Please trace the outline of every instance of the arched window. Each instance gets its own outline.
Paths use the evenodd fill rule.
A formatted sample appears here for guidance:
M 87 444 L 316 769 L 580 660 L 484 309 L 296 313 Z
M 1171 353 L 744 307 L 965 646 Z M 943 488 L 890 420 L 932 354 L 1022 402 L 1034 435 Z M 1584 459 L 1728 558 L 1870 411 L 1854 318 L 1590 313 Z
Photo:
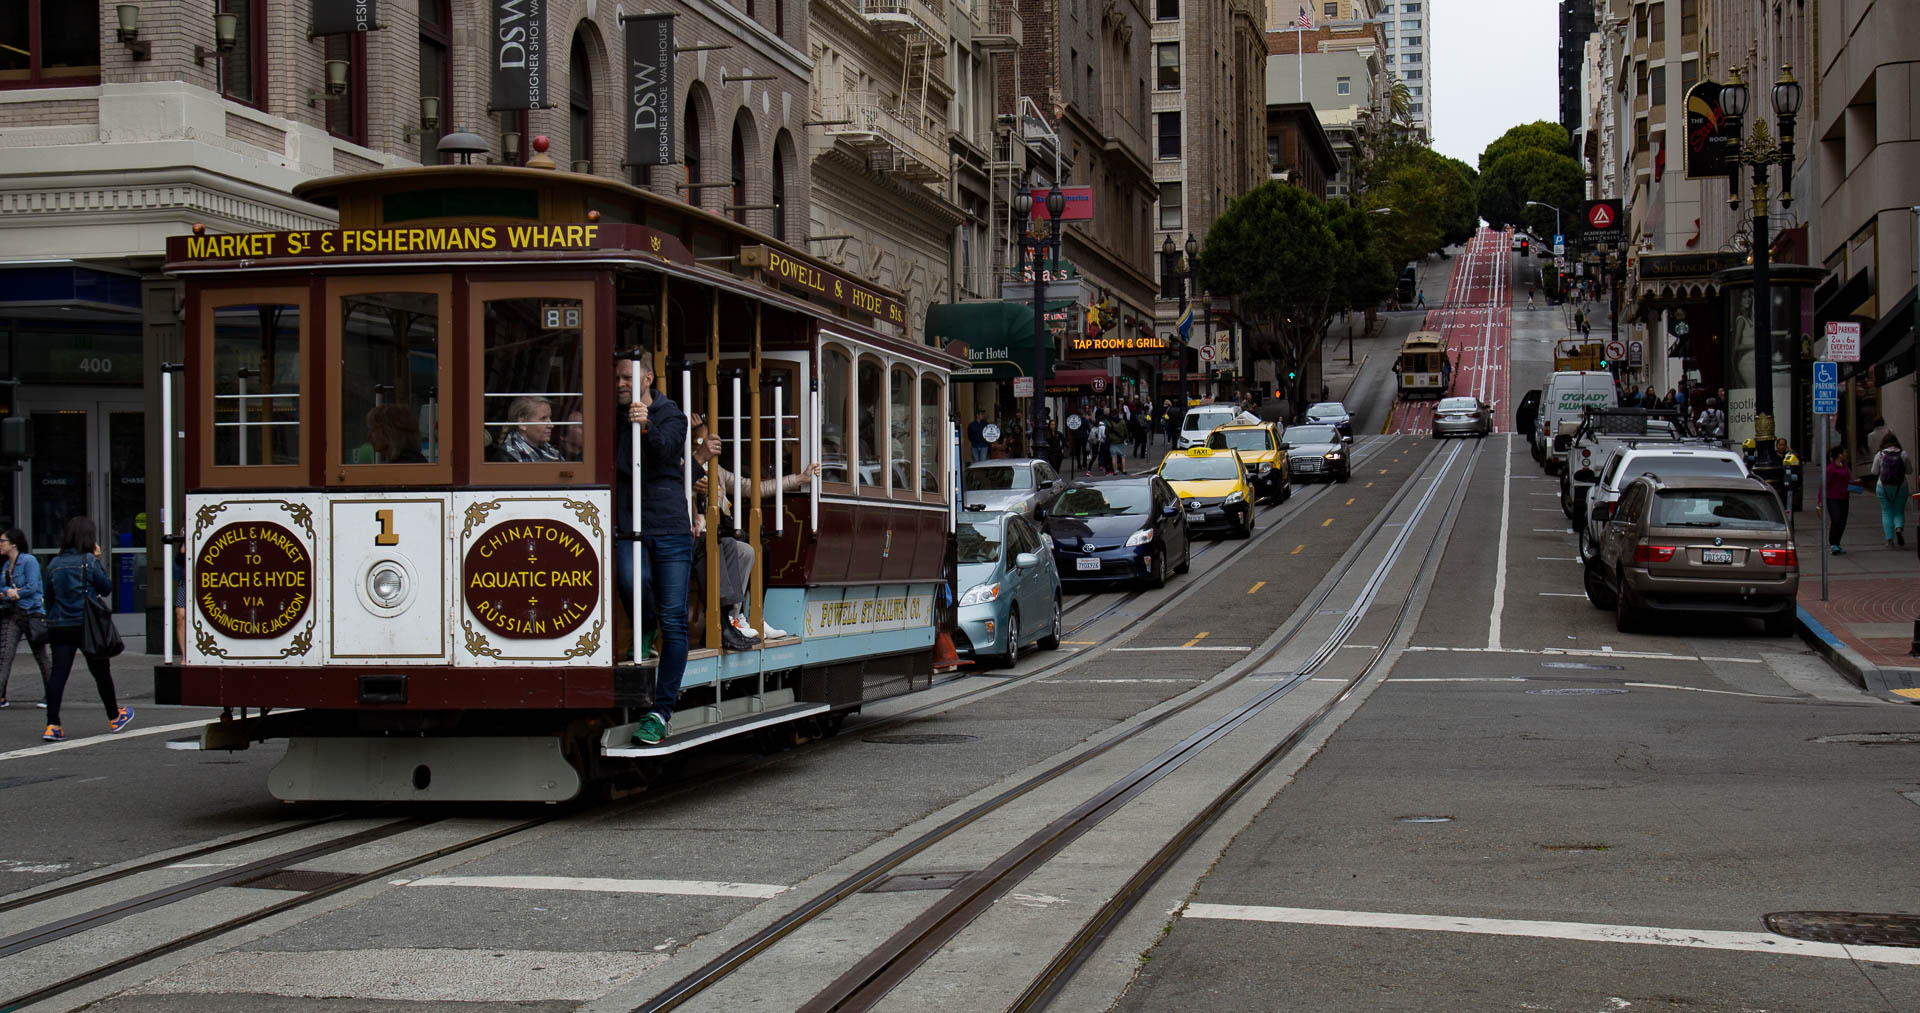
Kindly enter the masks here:
M 687 189 L 686 194 L 688 202 L 697 207 L 702 205 L 700 185 L 701 181 L 701 147 L 700 120 L 696 106 L 697 96 L 690 92 L 685 110 L 682 132 L 682 160 L 685 167 Z
M 747 161 L 746 141 L 742 128 L 742 120 L 736 119 L 733 127 L 731 141 L 731 187 L 732 203 L 736 209 L 733 213 L 734 220 L 744 224 L 746 220 L 746 212 L 738 209 L 747 203 L 746 171 Z
M 572 43 L 569 60 L 570 156 L 575 163 L 591 163 L 593 147 L 592 125 L 593 121 L 593 91 L 586 41 L 582 32 L 576 32 Z
M 788 219 L 787 206 L 789 197 L 788 176 L 793 157 L 792 138 L 784 128 L 776 135 L 771 162 L 771 191 L 770 200 L 774 205 L 772 217 L 772 232 L 775 237 L 784 241 L 793 241 L 788 234 Z

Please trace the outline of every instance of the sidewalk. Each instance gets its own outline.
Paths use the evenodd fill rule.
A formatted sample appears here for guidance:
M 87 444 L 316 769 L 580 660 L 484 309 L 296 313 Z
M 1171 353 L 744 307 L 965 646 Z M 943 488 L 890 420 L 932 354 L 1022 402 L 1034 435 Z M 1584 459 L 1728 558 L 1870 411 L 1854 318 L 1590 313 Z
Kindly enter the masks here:
M 1800 549 L 1800 628 L 1804 638 L 1850 679 L 1868 690 L 1920 703 L 1920 658 L 1908 656 L 1920 610 L 1920 556 L 1916 554 L 1913 510 L 1909 510 L 1906 546 L 1890 550 L 1884 546 L 1878 499 L 1871 492 L 1857 492 L 1850 497 L 1848 526 L 1843 541 L 1844 555 L 1829 555 L 1819 536 L 1820 514 L 1806 509 L 1794 515 Z M 1821 601 L 1820 562 L 1823 557 L 1829 569 L 1829 600 Z

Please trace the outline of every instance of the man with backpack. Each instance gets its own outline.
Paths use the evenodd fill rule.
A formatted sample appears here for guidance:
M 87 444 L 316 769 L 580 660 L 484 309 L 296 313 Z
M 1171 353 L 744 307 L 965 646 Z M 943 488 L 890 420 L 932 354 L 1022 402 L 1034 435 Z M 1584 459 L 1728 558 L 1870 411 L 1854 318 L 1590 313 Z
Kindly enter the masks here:
M 1705 403 L 1705 407 L 1696 420 L 1696 432 L 1698 436 L 1716 439 L 1724 439 L 1726 432 L 1726 420 L 1718 399 L 1709 397 Z

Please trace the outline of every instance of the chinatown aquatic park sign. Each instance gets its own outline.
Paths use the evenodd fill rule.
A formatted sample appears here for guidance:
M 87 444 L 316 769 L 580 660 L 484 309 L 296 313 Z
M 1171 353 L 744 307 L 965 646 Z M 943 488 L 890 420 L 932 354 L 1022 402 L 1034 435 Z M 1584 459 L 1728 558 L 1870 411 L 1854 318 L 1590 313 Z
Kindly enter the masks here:
M 203 618 L 221 635 L 236 639 L 274 639 L 287 635 L 311 605 L 314 569 L 312 557 L 298 535 L 280 524 L 260 521 L 230 523 L 212 532 L 194 559 L 192 584 L 196 604 Z
M 483 532 L 466 552 L 462 578 L 467 609 L 485 628 L 504 637 L 516 639 L 554 639 L 575 631 L 595 609 L 601 597 L 599 556 L 588 537 L 568 523 L 548 518 L 505 521 Z
M 642 225 L 616 224 L 517 225 L 476 225 L 425 227 L 402 227 L 174 236 L 168 239 L 168 260 L 176 264 L 203 261 L 271 261 L 284 259 L 529 252 L 630 251 L 688 265 L 694 260 L 678 239 Z

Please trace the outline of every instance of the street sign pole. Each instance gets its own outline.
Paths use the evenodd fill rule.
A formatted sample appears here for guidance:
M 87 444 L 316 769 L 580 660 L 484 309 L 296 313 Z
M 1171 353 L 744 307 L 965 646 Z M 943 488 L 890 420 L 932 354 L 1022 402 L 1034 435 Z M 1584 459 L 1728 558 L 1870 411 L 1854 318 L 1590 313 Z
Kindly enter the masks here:
M 1838 365 L 1835 361 L 1818 360 L 1813 363 L 1812 411 L 1819 421 L 1821 437 L 1817 465 L 1820 487 L 1821 546 L 1830 546 L 1831 520 L 1825 498 L 1825 474 L 1833 418 L 1838 412 Z M 1821 601 L 1827 601 L 1829 594 L 1829 549 L 1821 547 Z

